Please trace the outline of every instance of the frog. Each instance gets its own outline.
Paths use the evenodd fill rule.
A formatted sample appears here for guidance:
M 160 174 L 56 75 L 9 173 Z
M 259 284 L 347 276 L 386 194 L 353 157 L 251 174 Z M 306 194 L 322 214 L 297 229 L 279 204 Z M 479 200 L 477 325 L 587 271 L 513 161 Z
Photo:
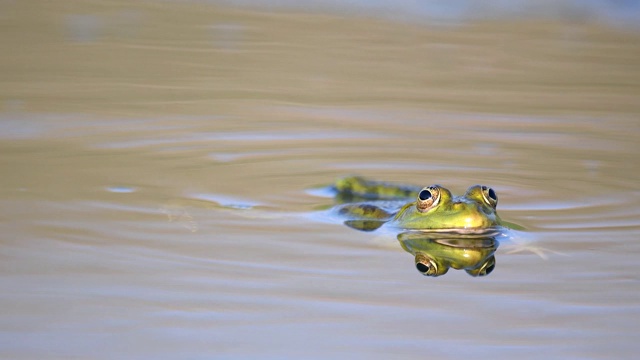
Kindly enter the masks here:
M 337 180 L 333 187 L 337 198 L 344 202 L 337 207 L 338 214 L 346 219 L 345 224 L 358 230 L 373 231 L 385 224 L 405 230 L 472 232 L 500 227 L 510 227 L 497 214 L 498 195 L 494 189 L 485 185 L 471 185 L 463 195 L 455 196 L 449 189 L 437 184 L 420 187 L 414 185 L 396 184 L 368 179 L 358 176 L 350 176 Z

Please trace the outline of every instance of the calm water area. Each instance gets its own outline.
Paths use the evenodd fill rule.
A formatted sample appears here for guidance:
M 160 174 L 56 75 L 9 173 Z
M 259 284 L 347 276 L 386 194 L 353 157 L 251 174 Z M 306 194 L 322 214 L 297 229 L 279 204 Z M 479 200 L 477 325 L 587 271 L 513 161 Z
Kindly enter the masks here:
M 200 1 L 33 1 L 0 1 L 0 358 L 13 359 L 415 358 L 578 359 L 633 359 L 640 350 L 640 161 L 640 29 L 588 17 L 484 17 L 459 21 L 405 20 L 349 11 L 222 4 Z M 472 184 L 489 184 L 500 197 L 499 215 L 527 229 L 509 232 L 497 247 L 495 271 L 481 278 L 453 269 L 441 277 L 423 277 L 393 232 L 357 232 L 325 212 L 335 201 L 319 188 L 351 174 L 421 186 L 438 183 L 459 194 Z

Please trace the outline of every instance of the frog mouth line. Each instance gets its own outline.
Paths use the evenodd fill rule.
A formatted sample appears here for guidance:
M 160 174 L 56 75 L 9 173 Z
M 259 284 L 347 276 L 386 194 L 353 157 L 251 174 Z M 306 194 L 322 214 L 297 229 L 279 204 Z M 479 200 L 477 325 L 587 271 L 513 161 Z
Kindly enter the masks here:
M 462 236 L 467 236 L 471 238 L 493 237 L 502 234 L 503 228 L 499 226 L 495 227 L 483 228 L 461 228 L 439 229 L 408 229 L 404 232 L 427 234 L 432 233 L 437 234 L 442 236 L 451 235 L 452 238 L 458 238 L 458 239 Z

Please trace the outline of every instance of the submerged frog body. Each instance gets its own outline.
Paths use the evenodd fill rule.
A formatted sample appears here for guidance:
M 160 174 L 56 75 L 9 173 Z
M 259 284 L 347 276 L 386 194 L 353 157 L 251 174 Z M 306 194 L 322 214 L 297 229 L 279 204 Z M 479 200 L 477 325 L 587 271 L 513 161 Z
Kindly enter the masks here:
M 376 229 L 385 223 L 389 223 L 399 228 L 413 230 L 443 230 L 462 229 L 469 230 L 486 229 L 504 225 L 496 211 L 498 198 L 494 190 L 486 186 L 480 185 L 471 186 L 462 196 L 453 196 L 449 190 L 439 185 L 433 185 L 421 188 L 403 185 L 393 185 L 381 182 L 367 180 L 360 177 L 348 177 L 339 180 L 334 186 L 339 198 L 347 198 L 371 200 L 381 199 L 387 201 L 373 201 L 352 203 L 341 205 L 338 211 L 340 215 L 347 217 L 346 224 L 360 230 L 370 231 Z M 399 206 L 397 201 L 405 199 L 404 203 Z M 415 196 L 414 200 L 409 201 L 409 196 Z

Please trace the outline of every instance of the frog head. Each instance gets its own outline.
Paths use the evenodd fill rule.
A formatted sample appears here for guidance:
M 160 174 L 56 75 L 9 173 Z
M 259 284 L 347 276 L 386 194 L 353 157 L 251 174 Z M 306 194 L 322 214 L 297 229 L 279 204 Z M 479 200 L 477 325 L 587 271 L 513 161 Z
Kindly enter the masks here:
M 494 190 L 486 186 L 478 185 L 471 186 L 463 196 L 454 197 L 449 190 L 439 185 L 433 185 L 422 188 L 415 201 L 407 204 L 397 213 L 393 221 L 396 226 L 406 229 L 437 230 L 446 229 L 479 229 L 488 228 L 500 225 L 501 221 L 496 212 L 498 199 Z

